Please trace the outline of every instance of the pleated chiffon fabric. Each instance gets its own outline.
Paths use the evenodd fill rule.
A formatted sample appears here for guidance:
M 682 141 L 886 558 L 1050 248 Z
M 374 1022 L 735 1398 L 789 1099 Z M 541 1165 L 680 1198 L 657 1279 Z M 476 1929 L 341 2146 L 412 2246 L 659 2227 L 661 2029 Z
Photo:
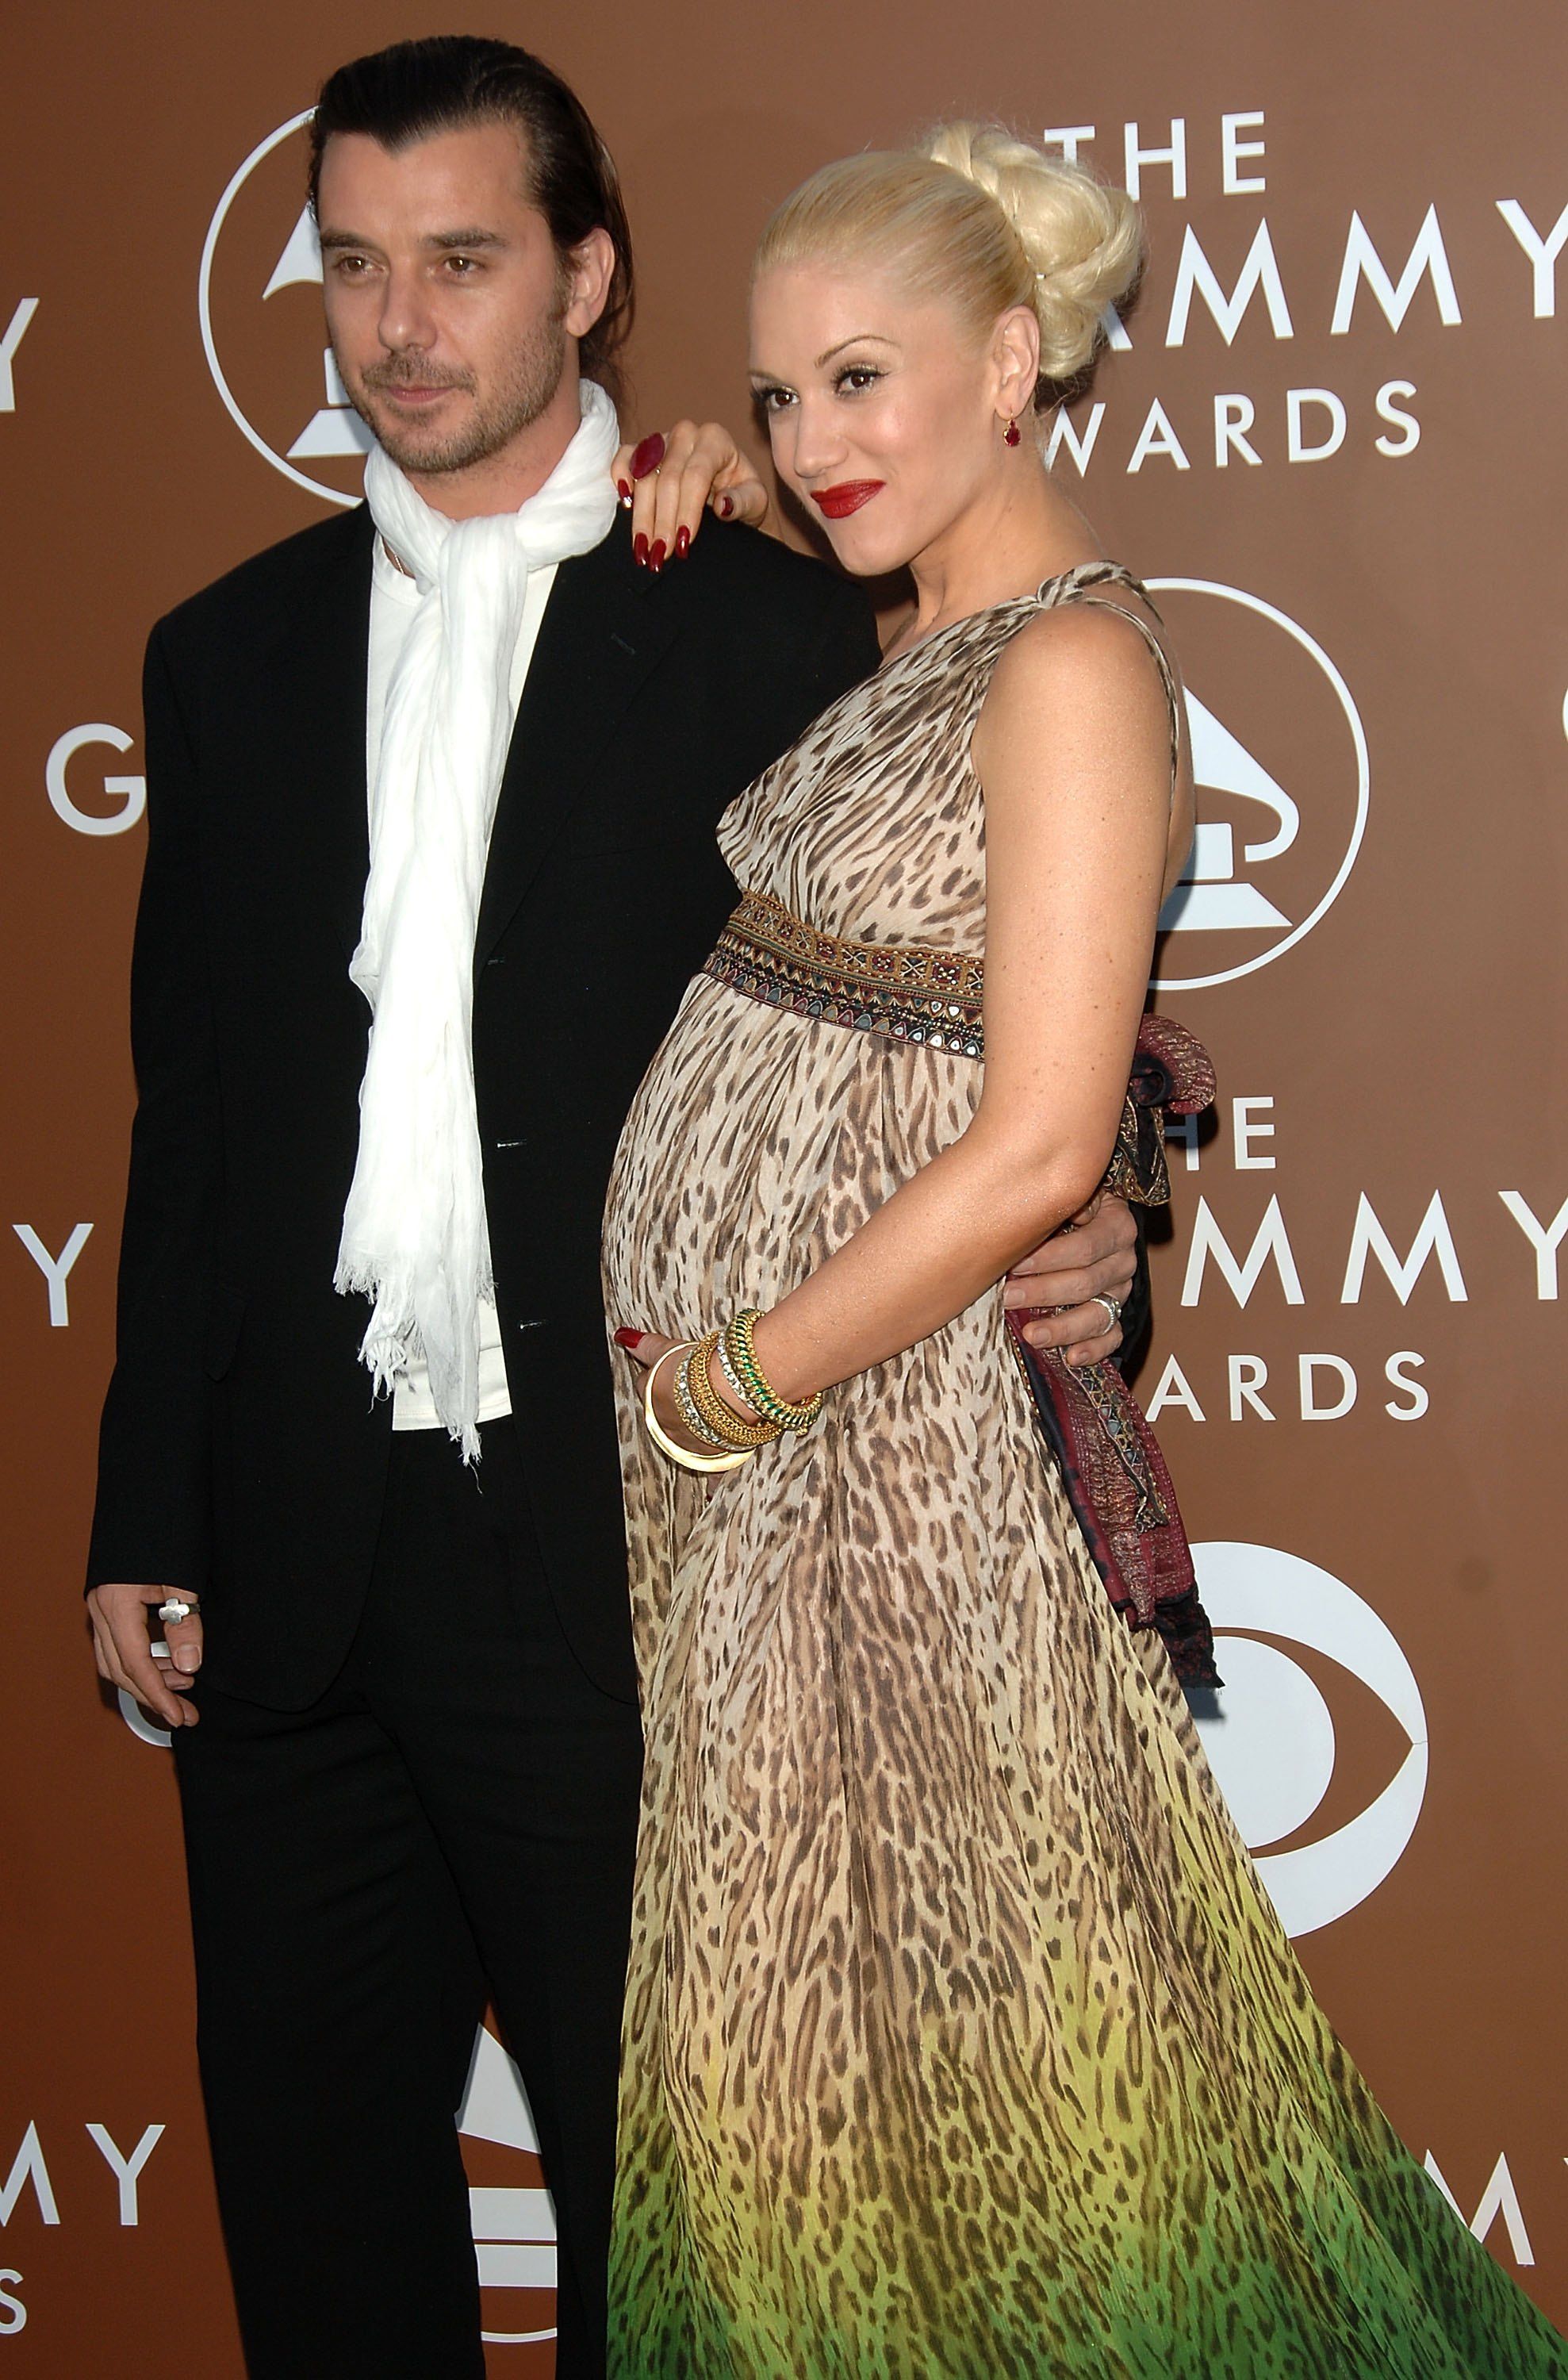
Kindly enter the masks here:
M 1398 2142 L 1319 2009 L 1217 1790 L 1162 1645 L 1113 1611 L 1045 1451 L 993 1293 L 917 1347 L 833 1391 L 816 1428 L 712 1481 L 678 1472 L 649 1446 L 630 1378 L 618 1390 L 646 1758 L 623 2063 L 609 2370 L 624 2380 L 1519 2380 L 1568 2372 L 1568 2351 Z M 982 1083 L 975 1058 L 769 1005 L 706 975 L 694 981 L 626 1124 L 607 1213 L 606 1288 L 610 1318 L 683 1336 L 785 1294 L 971 1120 Z M 1043 605 L 1108 598 L 1126 575 L 1097 565 L 940 632 L 834 706 L 726 815 L 720 840 L 740 883 L 835 937 L 983 951 L 984 820 L 969 741 L 997 654 Z

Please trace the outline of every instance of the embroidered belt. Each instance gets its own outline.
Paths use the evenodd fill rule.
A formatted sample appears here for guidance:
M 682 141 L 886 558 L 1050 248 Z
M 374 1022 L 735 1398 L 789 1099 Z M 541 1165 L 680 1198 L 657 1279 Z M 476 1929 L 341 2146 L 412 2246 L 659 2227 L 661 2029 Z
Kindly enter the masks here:
M 744 893 L 703 971 L 753 999 L 808 1016 L 976 1059 L 983 1055 L 982 1015 L 983 960 L 959 953 L 914 945 L 858 942 L 821 933 L 795 917 L 770 893 Z
M 742 894 L 703 972 L 751 999 L 801 1014 L 975 1059 L 983 1057 L 983 958 L 951 951 L 910 944 L 859 942 L 825 934 L 795 917 L 773 894 L 754 892 Z M 1118 1136 L 1104 1185 L 1134 1203 L 1155 1207 L 1169 1201 L 1161 1114 L 1198 1112 L 1213 1099 L 1212 1066 L 1201 1044 L 1175 1020 L 1150 1014 L 1142 1018 Z

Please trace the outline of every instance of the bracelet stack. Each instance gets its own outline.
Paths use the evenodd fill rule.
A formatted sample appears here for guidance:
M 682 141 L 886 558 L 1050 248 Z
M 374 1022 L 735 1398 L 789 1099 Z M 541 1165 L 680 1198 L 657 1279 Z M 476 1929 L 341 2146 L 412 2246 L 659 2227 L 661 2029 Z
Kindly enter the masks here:
M 662 1451 L 684 1468 L 702 1473 L 734 1469 L 787 1430 L 798 1434 L 812 1427 L 825 1402 L 821 1390 L 802 1401 L 786 1400 L 774 1390 L 757 1361 L 753 1334 L 760 1315 L 755 1309 L 744 1309 L 722 1329 L 671 1348 L 651 1368 L 645 1382 L 644 1411 L 649 1432 Z M 653 1404 L 654 1383 L 664 1362 L 674 1360 L 673 1388 L 676 1405 L 686 1432 L 712 1452 L 703 1454 L 677 1446 L 658 1423 Z M 716 1351 L 729 1388 L 748 1412 L 737 1412 L 715 1389 L 709 1366 Z
M 663 1428 L 654 1408 L 655 1385 L 663 1365 L 675 1357 L 684 1357 L 691 1352 L 692 1342 L 681 1342 L 669 1348 L 650 1366 L 644 1382 L 643 1403 L 645 1419 L 650 1437 L 662 1451 L 680 1467 L 695 1473 L 717 1473 L 734 1469 L 749 1460 L 753 1449 L 706 1456 L 694 1452 L 677 1444 Z
M 765 1420 L 778 1429 L 802 1433 L 814 1424 L 822 1410 L 825 1393 L 819 1390 L 804 1401 L 793 1402 L 782 1398 L 770 1385 L 757 1362 L 754 1341 L 754 1326 L 762 1318 L 756 1309 L 743 1309 L 718 1334 L 720 1361 L 731 1388 Z
M 780 1435 L 780 1426 L 772 1420 L 748 1420 L 730 1407 L 713 1387 L 709 1369 L 710 1358 L 720 1342 L 721 1333 L 715 1330 L 696 1342 L 675 1371 L 674 1385 L 677 1404 L 688 1431 L 694 1436 L 721 1451 L 754 1451 Z

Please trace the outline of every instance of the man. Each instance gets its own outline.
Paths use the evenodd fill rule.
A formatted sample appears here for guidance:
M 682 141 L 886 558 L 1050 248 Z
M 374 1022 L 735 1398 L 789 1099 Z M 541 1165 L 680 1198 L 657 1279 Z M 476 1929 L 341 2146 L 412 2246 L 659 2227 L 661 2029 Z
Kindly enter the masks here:
M 345 387 L 377 438 L 365 510 L 327 520 L 253 560 L 158 625 L 145 675 L 150 834 L 131 994 L 139 1093 L 122 1257 L 117 1362 L 105 1409 L 89 1593 L 100 1669 L 175 1728 L 196 1938 L 201 2072 L 241 2326 L 252 2374 L 432 2380 L 482 2373 L 476 2274 L 453 2111 L 487 1986 L 525 2076 L 558 2214 L 561 2380 L 601 2371 L 617 2049 L 640 1756 L 597 1230 L 614 1143 L 639 1075 L 735 899 L 712 836 L 723 805 L 877 658 L 870 613 L 831 573 L 739 528 L 714 528 L 662 574 L 637 568 L 607 476 L 614 432 L 587 383 L 609 380 L 632 305 L 631 250 L 612 165 L 578 102 L 538 61 L 501 42 L 442 38 L 358 60 L 328 80 L 315 123 L 313 179 L 331 335 Z M 1043 1262 L 1053 1303 L 1126 1290 L 1130 1230 L 1124 1211 Z M 1053 1327 L 1083 1342 L 1116 1315 L 1096 1305 Z M 149 1619 L 163 1604 L 172 1663 L 151 1654 Z

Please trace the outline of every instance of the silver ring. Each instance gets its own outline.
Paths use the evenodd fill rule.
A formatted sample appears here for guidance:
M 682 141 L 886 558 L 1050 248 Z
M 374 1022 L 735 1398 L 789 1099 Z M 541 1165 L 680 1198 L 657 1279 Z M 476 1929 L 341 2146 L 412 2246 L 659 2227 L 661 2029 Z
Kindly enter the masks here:
M 181 1623 L 191 1617 L 197 1607 L 180 1597 L 172 1597 L 157 1607 L 157 1616 L 165 1625 Z
M 1098 1304 L 1104 1309 L 1107 1318 L 1105 1326 L 1105 1332 L 1119 1326 L 1123 1307 L 1121 1302 L 1107 1294 L 1095 1293 L 1086 1302 Z

